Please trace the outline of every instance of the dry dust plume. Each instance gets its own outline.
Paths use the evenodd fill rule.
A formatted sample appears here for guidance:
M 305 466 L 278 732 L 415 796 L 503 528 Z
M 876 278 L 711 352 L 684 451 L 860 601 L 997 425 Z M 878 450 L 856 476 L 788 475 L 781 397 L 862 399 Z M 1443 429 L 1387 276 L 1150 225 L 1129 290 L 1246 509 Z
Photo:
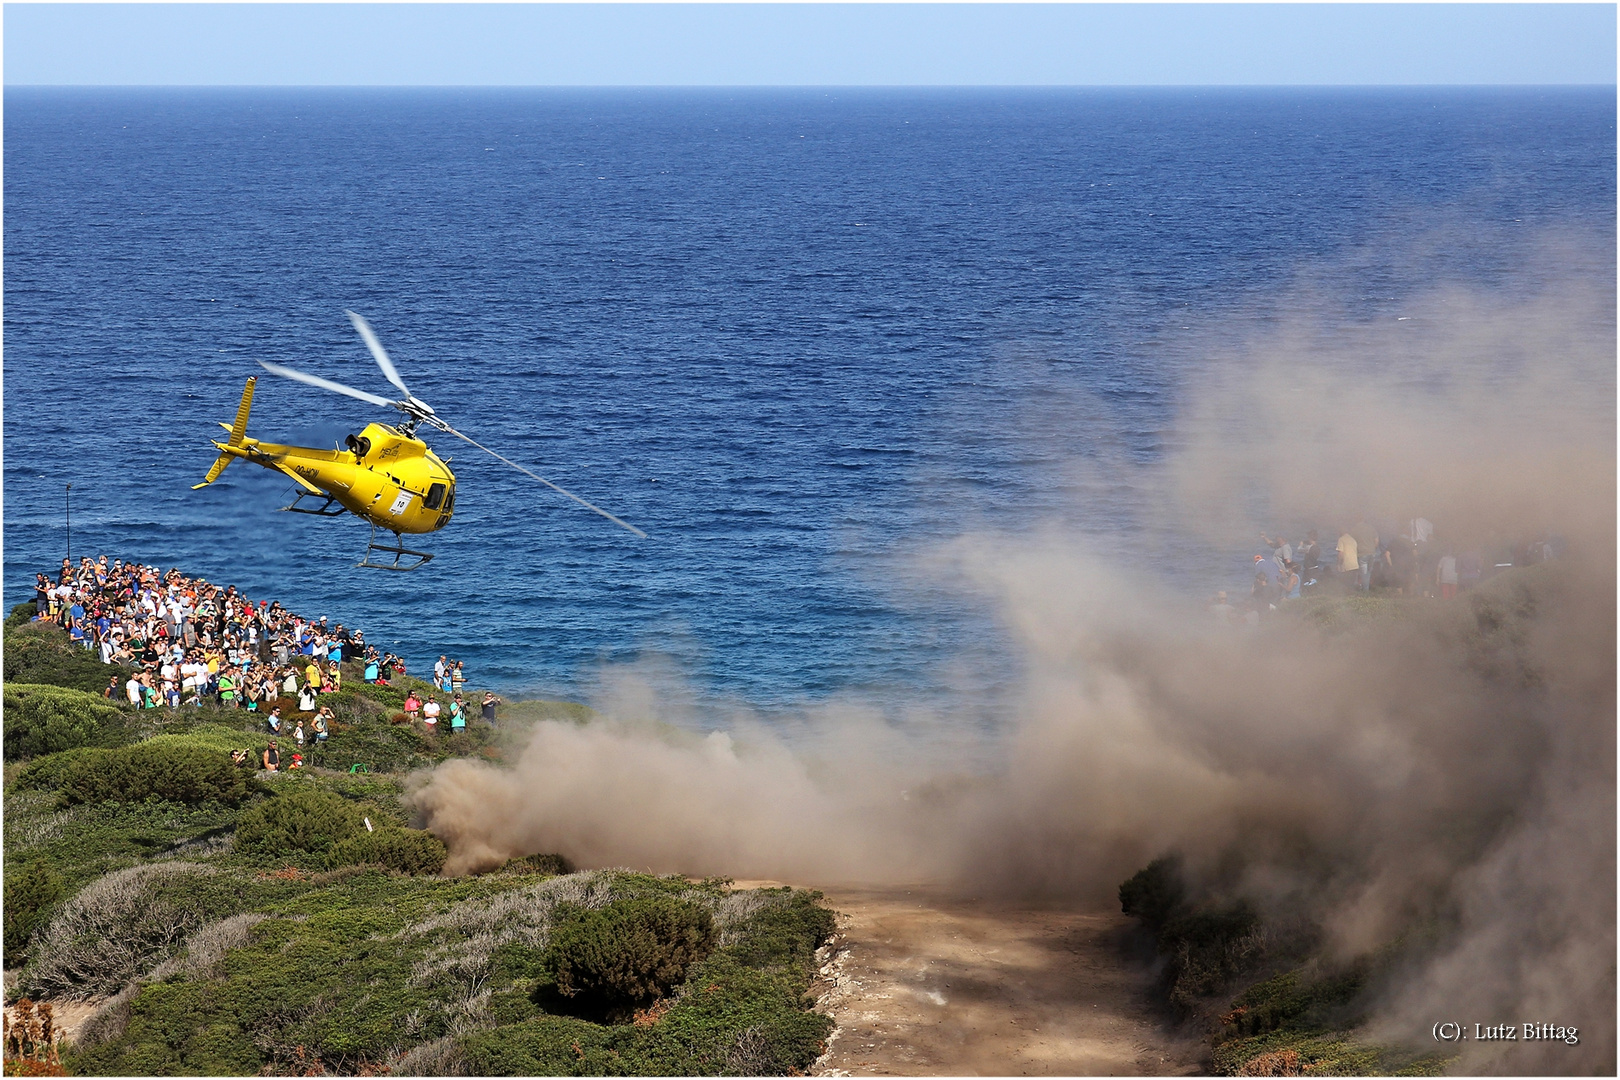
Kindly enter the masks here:
M 1556 537 L 1560 558 L 1499 576 L 1453 602 L 1417 601 L 1327 622 L 1278 614 L 1250 628 L 1218 628 L 1199 598 L 1170 592 L 1148 567 L 1107 561 L 1068 533 L 963 536 L 933 562 L 991 603 L 1020 648 L 1024 684 L 1010 731 L 942 754 L 860 708 L 826 709 L 791 746 L 756 724 L 704 736 L 683 733 L 655 694 L 629 695 L 593 724 L 541 723 L 512 767 L 453 761 L 423 778 L 413 794 L 419 820 L 451 846 L 451 873 L 487 869 L 512 856 L 554 850 L 582 864 L 792 880 L 797 883 L 943 881 L 968 889 L 1109 903 L 1121 879 L 1170 850 L 1210 892 L 1249 899 L 1267 918 L 1317 927 L 1329 955 L 1354 957 L 1421 929 L 1434 943 L 1379 1014 L 1391 1039 L 1418 1039 L 1436 1020 L 1580 1025 L 1581 1044 L 1516 1045 L 1508 1057 L 1466 1045 L 1464 1068 L 1612 1072 L 1615 1062 L 1615 337 L 1613 279 L 1597 287 L 1550 272 L 1545 292 L 1528 300 L 1446 287 L 1410 299 L 1411 318 L 1321 323 L 1321 313 L 1231 351 L 1209 376 L 1185 388 L 1170 459 L 1146 473 L 1158 486 L 1157 511 L 1198 544 L 1238 551 L 1259 531 L 1318 529 L 1328 561 L 1339 532 L 1362 520 L 1394 529 L 1420 516 L 1434 523 L 1434 544 L 1461 552 Z

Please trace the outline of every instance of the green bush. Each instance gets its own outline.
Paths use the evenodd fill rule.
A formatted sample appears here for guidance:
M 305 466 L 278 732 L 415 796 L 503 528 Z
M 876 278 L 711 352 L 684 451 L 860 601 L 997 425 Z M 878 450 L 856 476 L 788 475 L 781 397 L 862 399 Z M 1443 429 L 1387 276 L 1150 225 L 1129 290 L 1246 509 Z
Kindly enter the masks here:
M 235 836 L 236 848 L 244 853 L 278 857 L 298 852 L 323 855 L 335 844 L 363 831 L 362 814 L 342 797 L 323 791 L 305 790 L 280 794 L 245 812 L 239 820 Z
M 436 874 L 440 872 L 447 857 L 447 848 L 436 836 L 424 830 L 384 827 L 372 832 L 363 831 L 334 843 L 326 855 L 326 865 L 331 868 L 353 865 L 377 864 L 409 874 Z
M 9 762 L 80 747 L 110 747 L 126 745 L 133 740 L 130 714 L 96 694 L 50 685 L 13 681 L 9 670 L 11 647 L 8 643 L 6 684 L 4 690 L 4 758 Z M 109 669 L 98 665 L 103 683 Z
M 82 646 L 72 642 L 65 631 L 53 624 L 29 623 L 7 630 L 4 643 L 3 676 L 5 683 L 45 684 L 79 690 L 99 696 L 106 687 L 112 674 L 127 679 L 128 671 L 120 666 L 102 664 L 98 658 Z
M 214 801 L 227 804 L 239 804 L 248 792 L 247 778 L 225 753 L 173 740 L 155 740 L 123 749 L 111 750 L 91 749 L 78 752 L 56 778 L 62 804 L 156 800 L 192 804 Z
M 768 904 L 748 917 L 731 953 L 739 963 L 755 968 L 784 967 L 809 975 L 814 966 L 814 951 L 833 936 L 836 926 L 835 914 L 822 905 L 823 895 L 817 890 L 759 890 L 760 895 L 783 897 L 780 902 Z
M 1216 1039 L 1217 1044 L 1228 1038 L 1263 1034 L 1283 1028 L 1305 1029 L 1313 1033 L 1356 1026 L 1363 1019 L 1355 1005 L 1366 984 L 1370 965 L 1363 960 L 1338 970 L 1314 973 L 1314 978 L 1304 970 L 1289 970 L 1251 987 L 1236 999 L 1223 1025 L 1224 1030 Z
M 511 859 L 497 869 L 498 873 L 537 873 L 560 876 L 574 873 L 576 868 L 564 855 L 551 853 L 542 853 Z
M 49 754 L 34 759 L 22 767 L 16 776 L 15 785 L 18 790 L 58 791 L 69 771 L 79 762 L 105 752 L 94 748 L 77 748 Z
M 684 979 L 689 966 L 707 956 L 715 947 L 717 935 L 710 912 L 694 904 L 664 896 L 645 896 L 616 901 L 596 910 L 570 910 L 554 929 L 541 965 L 561 995 L 612 1010 L 643 1004 L 664 995 Z
M 1167 958 L 1160 987 L 1173 1007 L 1184 1012 L 1193 1009 L 1199 998 L 1216 992 L 1247 965 L 1264 949 L 1259 916 L 1245 902 L 1194 902 L 1189 896 L 1178 858 L 1171 856 L 1158 859 L 1120 885 L 1119 894 L 1123 912 L 1141 920 L 1145 928 L 1152 932 L 1159 952 Z
M 42 859 L 8 869 L 4 877 L 4 947 L 8 965 L 15 966 L 22 955 L 34 930 L 62 896 L 65 890 L 62 878 Z
M 1171 918 L 1183 907 L 1186 892 L 1182 883 L 1179 859 L 1172 856 L 1158 858 L 1119 886 L 1119 897 L 1123 914 L 1140 919 L 1145 927 L 1157 936 Z
M 6 619 L 4 625 L 6 632 L 27 624 L 37 613 L 37 603 L 30 601 L 21 604 L 15 605 Z

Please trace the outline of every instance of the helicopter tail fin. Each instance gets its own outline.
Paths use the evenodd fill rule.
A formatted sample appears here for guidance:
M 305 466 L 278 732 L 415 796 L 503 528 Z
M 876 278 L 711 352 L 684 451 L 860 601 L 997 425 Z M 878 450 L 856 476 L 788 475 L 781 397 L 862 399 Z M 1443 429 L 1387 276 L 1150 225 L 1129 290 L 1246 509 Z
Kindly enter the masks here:
M 234 423 L 229 429 L 230 435 L 226 446 L 235 447 L 242 445 L 244 438 L 256 381 L 256 377 L 249 377 L 246 383 Z M 228 453 L 221 453 L 209 470 L 203 482 L 193 486 L 193 491 L 211 484 L 222 473 L 235 455 Z

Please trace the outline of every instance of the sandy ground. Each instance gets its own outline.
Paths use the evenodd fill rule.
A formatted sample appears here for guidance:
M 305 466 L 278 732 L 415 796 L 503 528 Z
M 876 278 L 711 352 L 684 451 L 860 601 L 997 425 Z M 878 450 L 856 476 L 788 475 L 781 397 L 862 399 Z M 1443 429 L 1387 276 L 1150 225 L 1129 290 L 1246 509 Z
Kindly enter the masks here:
M 828 903 L 840 913 L 840 934 L 823 952 L 822 978 L 812 991 L 839 1026 L 830 1047 L 813 1072 L 822 1075 L 1184 1075 L 1199 1073 L 1203 1046 L 1173 1033 L 1152 1008 L 1146 995 L 1152 973 L 1127 944 L 1128 920 L 1116 911 L 1084 911 L 952 898 L 920 886 L 910 889 L 826 889 Z
M 99 1009 L 105 999 L 95 999 L 88 1001 L 51 1001 L 53 1025 L 59 1037 L 70 1040 L 85 1021 Z M 5 1011 L 9 1023 L 15 1010 L 8 1007 Z

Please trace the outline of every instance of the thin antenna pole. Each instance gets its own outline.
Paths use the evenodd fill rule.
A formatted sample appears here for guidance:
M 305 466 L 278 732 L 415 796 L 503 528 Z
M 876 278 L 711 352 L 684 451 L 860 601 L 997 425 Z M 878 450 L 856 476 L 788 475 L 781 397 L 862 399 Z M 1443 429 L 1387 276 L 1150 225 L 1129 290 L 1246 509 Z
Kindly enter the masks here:
M 71 567 L 71 483 L 66 484 L 66 531 L 67 549 L 66 554 Z

